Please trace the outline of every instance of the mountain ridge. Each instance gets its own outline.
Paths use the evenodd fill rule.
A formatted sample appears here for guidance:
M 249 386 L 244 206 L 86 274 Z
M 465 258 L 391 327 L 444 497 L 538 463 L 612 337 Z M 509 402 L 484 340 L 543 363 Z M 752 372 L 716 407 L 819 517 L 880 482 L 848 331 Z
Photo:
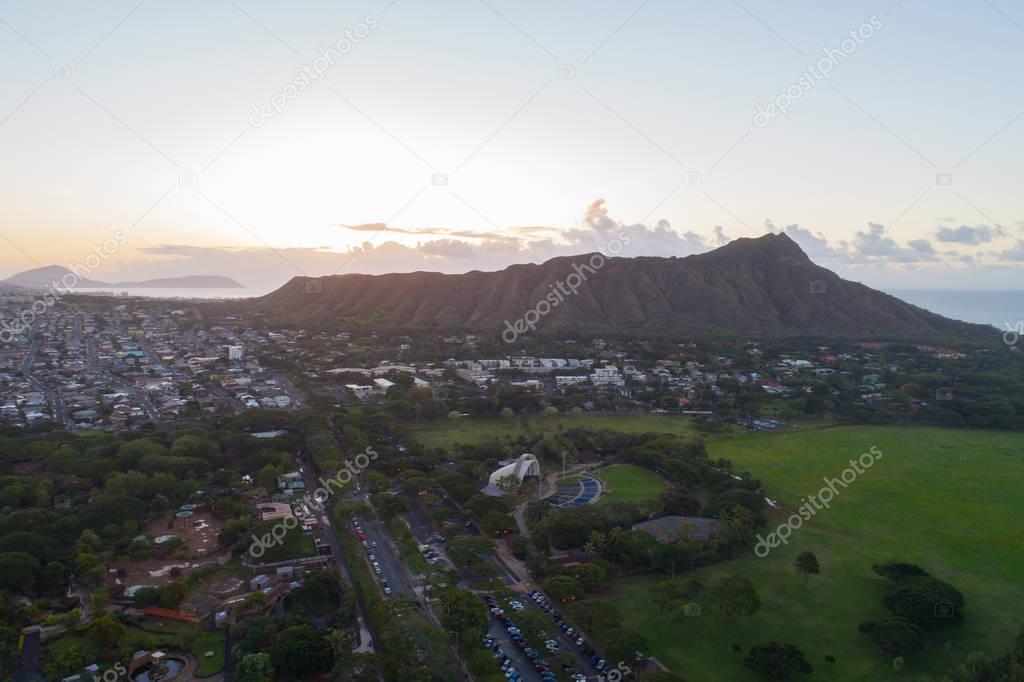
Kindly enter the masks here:
M 771 234 L 756 238 L 738 239 L 713 251 L 685 257 L 607 257 L 598 253 L 558 257 L 539 264 L 519 264 L 494 272 L 472 271 L 455 275 L 424 271 L 383 275 L 352 274 L 323 277 L 295 277 L 276 291 L 244 304 L 282 323 L 344 324 L 372 319 L 376 328 L 458 330 L 500 334 L 536 308 L 536 333 L 606 334 L 621 333 L 642 336 L 713 334 L 771 337 L 816 336 L 935 340 L 940 339 L 992 342 L 995 335 L 990 327 L 948 319 L 856 282 L 849 281 L 813 263 L 787 235 Z M 587 276 L 577 287 L 566 282 L 580 279 Z
M 99 288 L 112 287 L 135 288 L 245 288 L 231 277 L 216 275 L 201 275 L 153 279 L 136 281 L 109 283 L 77 276 L 72 270 L 62 266 L 52 265 L 32 269 L 18 273 L 0 283 L 31 289 L 44 289 L 63 286 L 65 276 L 72 275 L 75 279 L 74 285 L 68 288 Z

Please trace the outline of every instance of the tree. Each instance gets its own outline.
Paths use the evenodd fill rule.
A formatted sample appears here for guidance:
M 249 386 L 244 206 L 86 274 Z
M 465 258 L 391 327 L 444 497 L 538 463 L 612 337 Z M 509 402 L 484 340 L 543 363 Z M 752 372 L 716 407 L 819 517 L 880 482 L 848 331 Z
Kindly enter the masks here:
M 41 570 L 40 562 L 29 554 L 22 552 L 5 552 L 0 554 L 0 588 L 23 594 L 31 594 L 34 590 L 36 579 Z
M 479 525 L 482 530 L 493 536 L 505 535 L 512 532 L 516 529 L 517 525 L 514 519 L 511 515 L 496 510 L 486 513 L 481 519 Z
M 661 545 L 655 557 L 656 565 L 663 570 L 667 568 L 674 579 L 678 570 L 688 568 L 691 562 L 695 552 L 694 547 L 689 541 L 680 540 L 675 542 L 669 542 Z
M 158 601 L 160 607 L 167 609 L 177 609 L 180 605 L 187 593 L 187 589 L 184 583 L 178 582 L 172 582 L 160 589 Z
M 693 516 L 699 512 L 701 505 L 699 499 L 690 494 L 685 490 L 675 487 L 670 487 L 658 495 L 658 503 L 661 505 L 662 513 L 666 515 Z
M 563 603 L 577 599 L 583 595 L 583 588 L 577 580 L 568 576 L 554 576 L 543 581 L 543 589 L 551 598 Z
M 507 474 L 496 481 L 495 486 L 507 494 L 515 494 L 519 489 L 521 485 L 521 482 L 517 476 L 513 474 Z
M 267 650 L 274 635 L 277 631 L 278 625 L 274 618 L 263 616 L 245 618 L 231 627 L 231 639 L 235 642 L 239 654 L 257 653 Z
M 858 628 L 861 633 L 869 634 L 873 642 L 888 656 L 907 656 L 918 652 L 924 648 L 924 630 L 905 618 L 899 617 L 891 617 L 882 619 L 863 622 Z
M 803 652 L 791 644 L 781 645 L 775 642 L 753 646 L 744 658 L 744 666 L 771 679 L 778 680 L 786 680 L 795 672 L 809 674 L 813 672 L 812 666 L 807 662 Z
M 760 600 L 756 590 L 751 582 L 745 577 L 738 575 L 716 577 L 711 581 L 706 590 L 709 599 L 726 617 L 727 621 L 731 621 L 735 615 L 751 616 L 760 609 Z
M 235 671 L 234 678 L 237 682 L 273 682 L 275 675 L 275 670 L 269 654 L 262 653 L 244 655 Z
M 622 661 L 628 664 L 636 660 L 638 656 L 643 656 L 649 646 L 645 638 L 635 631 L 628 629 L 612 629 L 605 634 L 608 643 L 605 647 L 606 654 L 611 660 Z
M 50 662 L 43 668 L 47 679 L 58 680 L 66 678 L 82 672 L 85 667 L 89 662 L 83 649 L 77 645 L 72 645 L 61 650 L 50 650 Z
M 103 577 L 104 568 L 103 564 L 96 555 L 87 552 L 83 552 L 76 555 L 73 560 L 75 577 L 89 585 L 97 585 L 102 581 Z
M 328 639 L 310 625 L 299 625 L 287 628 L 280 633 L 269 653 L 274 670 L 287 670 L 290 676 L 301 678 L 324 672 L 332 667 L 334 654 L 333 649 Z
M 796 572 L 802 576 L 804 585 L 806 585 L 810 575 L 815 575 L 820 574 L 820 566 L 815 554 L 809 551 L 799 553 L 796 558 L 794 564 Z
M 124 625 L 116 621 L 110 615 L 106 615 L 94 619 L 87 630 L 87 634 L 90 640 L 98 649 L 105 650 L 113 648 L 125 634 L 127 630 Z
M 594 564 L 583 564 L 575 568 L 575 577 L 579 582 L 584 591 L 588 592 L 594 589 L 603 582 L 607 577 L 607 573 L 605 569 L 598 565 Z
M 649 588 L 649 593 L 658 607 L 661 614 L 668 613 L 675 616 L 686 612 L 686 606 L 703 590 L 703 586 L 699 581 L 692 579 L 685 581 L 681 579 L 672 579 L 657 582 Z
M 488 620 L 486 605 L 470 591 L 459 589 L 444 589 L 439 595 L 441 606 L 441 620 L 447 630 L 463 633 L 471 629 L 485 630 Z
M 489 557 L 495 555 L 496 549 L 493 541 L 485 537 L 463 536 L 452 539 L 448 546 L 448 557 L 458 566 L 474 566 L 482 563 Z
M 336 573 L 324 570 L 317 570 L 309 572 L 303 579 L 301 586 L 292 591 L 291 598 L 298 612 L 322 615 L 330 613 L 338 609 L 341 603 L 342 586 Z
M 924 569 L 919 566 L 913 564 L 900 562 L 890 562 L 882 564 L 876 564 L 872 566 L 872 570 L 877 574 L 891 580 L 898 581 L 910 578 L 923 577 L 930 575 Z
M 935 630 L 948 625 L 961 625 L 963 621 L 964 596 L 950 584 L 930 576 L 922 576 L 893 582 L 883 599 L 883 605 L 896 615 L 907 619 L 926 630 Z
M 375 494 L 381 493 L 388 489 L 391 485 L 391 479 L 387 476 L 379 472 L 373 471 L 366 471 L 362 473 L 362 480 L 370 493 Z

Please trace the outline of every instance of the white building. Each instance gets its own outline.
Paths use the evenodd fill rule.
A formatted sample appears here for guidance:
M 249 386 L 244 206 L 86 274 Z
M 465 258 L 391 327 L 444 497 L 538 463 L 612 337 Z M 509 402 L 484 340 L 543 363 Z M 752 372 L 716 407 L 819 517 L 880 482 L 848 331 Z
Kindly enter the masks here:
M 237 345 L 228 346 L 228 356 L 229 360 L 234 361 L 240 361 L 244 359 L 245 354 L 245 350 L 244 346 Z
M 590 375 L 591 382 L 596 386 L 606 386 L 610 385 L 617 386 L 624 386 L 625 380 L 616 367 L 611 365 L 601 368 L 595 368 L 594 372 Z
M 496 470 L 489 476 L 489 484 L 483 490 L 484 494 L 492 496 L 502 496 L 506 492 L 498 485 L 502 480 L 511 477 L 515 477 L 521 485 L 527 476 L 540 477 L 540 465 L 534 454 L 524 453 L 520 457 Z
M 358 399 L 363 399 L 367 397 L 376 390 L 376 386 L 371 386 L 355 384 L 346 384 L 345 388 L 352 392 Z

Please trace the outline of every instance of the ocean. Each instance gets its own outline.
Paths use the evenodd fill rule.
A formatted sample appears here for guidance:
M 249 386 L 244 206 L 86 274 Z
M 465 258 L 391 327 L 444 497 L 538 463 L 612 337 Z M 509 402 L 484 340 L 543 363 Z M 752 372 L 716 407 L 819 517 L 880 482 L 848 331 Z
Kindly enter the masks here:
M 81 294 L 98 295 L 121 295 L 143 297 L 173 299 L 239 299 L 263 296 L 273 291 L 277 287 L 257 288 L 131 288 L 120 287 L 90 288 L 76 287 L 74 291 Z
M 946 317 L 969 322 L 992 325 L 1003 331 L 1007 330 L 1007 325 L 1014 328 L 1024 320 L 1024 291 L 1002 290 L 919 290 L 899 289 L 886 292 L 905 301 Z

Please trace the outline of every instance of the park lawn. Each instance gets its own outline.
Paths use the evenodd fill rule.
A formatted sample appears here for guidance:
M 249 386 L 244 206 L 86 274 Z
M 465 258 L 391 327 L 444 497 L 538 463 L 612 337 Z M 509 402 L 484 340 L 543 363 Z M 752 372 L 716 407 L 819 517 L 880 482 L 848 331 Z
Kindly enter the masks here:
M 612 501 L 618 501 L 639 502 L 657 497 L 668 485 L 666 481 L 657 475 L 645 469 L 627 464 L 619 464 L 593 472 L 593 476 L 603 481 L 607 492 L 603 494 L 596 503 L 600 505 Z
M 495 438 L 513 437 L 523 433 L 533 435 L 572 428 L 607 429 L 631 433 L 657 432 L 690 435 L 697 433 L 689 417 L 678 415 L 654 415 L 642 414 L 620 415 L 584 414 L 577 415 L 563 414 L 555 416 L 533 415 L 526 417 L 468 417 L 415 424 L 410 427 L 414 438 L 427 448 L 447 448 L 455 444 L 479 444 Z
M 282 538 L 280 545 L 271 538 L 270 544 L 264 547 L 265 551 L 262 556 L 255 558 L 256 562 L 265 564 L 315 556 L 316 550 L 314 541 L 311 537 L 304 534 L 301 528 L 295 527 L 286 531 L 283 535 L 278 531 L 278 536 Z M 268 520 L 257 525 L 252 531 L 251 535 L 262 539 L 266 534 L 271 533 L 280 522 L 276 520 Z
M 198 663 L 195 675 L 200 678 L 209 677 L 221 671 L 224 666 L 224 633 L 221 629 L 211 631 L 202 631 L 198 633 L 192 645 L 191 652 Z M 205 655 L 207 651 L 212 651 L 214 655 L 208 658 Z
M 756 615 L 729 624 L 699 596 L 701 616 L 662 620 L 646 590 L 656 576 L 632 577 L 614 581 L 602 597 L 619 609 L 626 625 L 644 634 L 657 658 L 692 682 L 729 679 L 744 682 L 758 679 L 742 667 L 742 656 L 731 649 L 735 642 L 746 652 L 752 644 L 773 640 L 795 644 L 806 653 L 816 672 L 802 680 L 907 680 L 921 674 L 940 674 L 976 649 L 992 654 L 1005 652 L 1024 623 L 1024 615 L 1014 606 L 1020 602 L 1024 548 L 1018 540 L 1024 533 L 1024 434 L 915 427 L 857 427 L 735 436 L 709 441 L 709 456 L 732 459 L 737 470 L 750 470 L 784 509 L 795 510 L 805 496 L 819 492 L 823 477 L 838 477 L 853 458 L 876 446 L 884 455 L 792 536 L 788 545 L 773 550 L 767 558 L 757 558 L 751 550 L 736 560 L 695 571 L 694 577 L 706 584 L 714 575 L 738 573 L 752 580 L 763 602 Z M 964 626 L 928 634 L 926 651 L 910 658 L 900 673 L 856 629 L 861 621 L 891 615 L 880 605 L 886 582 L 871 572 L 871 564 L 893 560 L 915 562 L 963 592 L 966 601 Z M 805 588 L 791 566 L 796 554 L 813 550 L 822 566 Z M 784 521 L 789 512 L 774 511 L 765 535 Z M 829 653 L 837 662 L 824 662 Z

